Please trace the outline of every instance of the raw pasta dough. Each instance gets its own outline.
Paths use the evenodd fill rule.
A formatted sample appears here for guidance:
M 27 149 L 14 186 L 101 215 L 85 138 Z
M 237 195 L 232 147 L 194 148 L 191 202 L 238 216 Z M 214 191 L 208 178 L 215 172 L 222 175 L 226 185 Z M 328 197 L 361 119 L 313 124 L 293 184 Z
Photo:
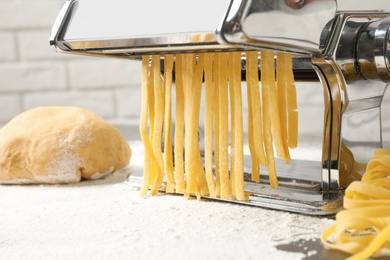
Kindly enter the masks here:
M 108 123 L 98 116 L 84 109 L 73 107 L 38 107 L 25 112 L 17 116 L 0 130 L 0 183 L 5 184 L 52 183 L 73 183 L 85 179 L 98 179 L 128 165 L 131 155 L 131 149 L 119 131 Z

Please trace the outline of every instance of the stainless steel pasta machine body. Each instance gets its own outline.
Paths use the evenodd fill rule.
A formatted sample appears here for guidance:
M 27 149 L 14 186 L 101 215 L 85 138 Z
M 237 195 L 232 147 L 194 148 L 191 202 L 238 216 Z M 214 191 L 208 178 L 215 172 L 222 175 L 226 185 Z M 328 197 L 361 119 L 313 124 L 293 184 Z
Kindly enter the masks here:
M 306 181 L 298 176 L 279 179 L 284 185 L 277 191 L 259 188 L 248 180 L 246 184 L 247 189 L 253 193 L 249 202 L 237 202 L 314 215 L 331 215 L 340 210 L 343 191 L 349 183 L 348 176 L 352 168 L 366 164 L 370 159 L 374 150 L 382 147 L 381 124 L 381 104 L 387 84 L 390 80 L 390 2 L 370 1 L 370 10 L 359 10 L 360 2 L 355 0 L 353 4 L 356 8 L 345 9 L 348 0 L 267 0 L 180 1 L 176 0 L 156 1 L 136 1 L 114 0 L 109 2 L 101 0 L 67 0 L 57 17 L 50 36 L 50 42 L 59 52 L 129 59 L 137 59 L 144 55 L 172 53 L 201 52 L 240 51 L 269 49 L 293 53 L 296 60 L 304 60 L 296 66 L 305 71 L 315 71 L 323 87 L 324 105 L 324 118 L 322 138 L 322 152 L 321 171 L 313 173 L 321 175 L 319 182 Z M 297 163 L 300 172 L 312 171 L 303 164 Z M 132 176 L 132 181 L 137 182 L 136 176 Z

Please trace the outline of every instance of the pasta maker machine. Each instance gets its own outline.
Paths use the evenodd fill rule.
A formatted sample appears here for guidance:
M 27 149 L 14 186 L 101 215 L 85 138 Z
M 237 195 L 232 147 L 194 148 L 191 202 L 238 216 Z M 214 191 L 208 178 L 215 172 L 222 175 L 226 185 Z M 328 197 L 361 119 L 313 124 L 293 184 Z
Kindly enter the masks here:
M 143 55 L 198 52 L 226 52 L 270 49 L 294 54 L 293 69 L 297 81 L 315 79 L 322 86 L 323 104 L 323 126 L 319 143 L 320 158 L 318 162 L 295 158 L 289 165 L 278 164 L 277 168 L 280 187 L 276 190 L 271 190 L 267 184 L 267 176 L 262 176 L 262 183 L 252 183 L 246 174 L 245 189 L 251 194 L 248 202 L 238 201 L 234 202 L 312 215 L 326 216 L 334 214 L 342 208 L 343 191 L 351 181 L 351 171 L 361 172 L 362 166 L 370 160 L 375 149 L 382 147 L 381 120 L 381 104 L 390 76 L 390 2 L 377 0 L 366 1 L 352 0 L 225 0 L 214 1 L 156 0 L 141 1 L 119 0 L 66 0 L 52 28 L 50 42 L 58 52 L 137 60 Z M 141 177 L 134 173 L 129 180 L 135 185 L 140 184 Z

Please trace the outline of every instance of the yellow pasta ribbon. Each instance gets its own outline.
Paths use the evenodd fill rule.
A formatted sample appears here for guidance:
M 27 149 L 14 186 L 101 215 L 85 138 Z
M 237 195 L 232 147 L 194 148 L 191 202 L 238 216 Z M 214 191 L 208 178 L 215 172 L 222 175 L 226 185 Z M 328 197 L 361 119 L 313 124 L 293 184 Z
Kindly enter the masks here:
M 145 56 L 142 59 L 142 100 L 140 120 L 140 132 L 144 147 L 144 178 L 141 189 L 141 195 L 145 196 L 150 189 L 150 195 L 156 195 L 163 185 L 167 193 L 181 193 L 186 197 L 195 196 L 199 199 L 207 195 L 213 198 L 247 200 L 248 196 L 244 188 L 244 135 L 241 78 L 241 64 L 242 54 L 238 52 L 221 52 L 219 53 L 205 53 L 173 54 Z M 273 151 L 273 145 L 287 163 L 289 157 L 288 152 L 287 135 L 280 132 L 288 130 L 289 116 L 277 116 L 288 111 L 287 99 L 288 87 L 279 85 L 280 91 L 275 85 L 274 53 L 268 52 L 261 53 L 263 70 L 262 87 L 259 83 L 258 68 L 259 52 L 247 52 L 247 68 L 249 121 L 248 138 L 252 161 L 252 180 L 259 182 L 259 169 L 261 165 L 269 168 L 270 181 L 273 188 L 278 188 Z M 203 162 L 199 134 L 201 116 L 204 116 L 205 127 L 204 156 Z M 172 103 L 173 71 L 175 71 L 175 123 L 173 127 L 172 119 Z M 286 66 L 280 66 L 279 73 L 282 79 L 288 78 L 289 60 Z M 201 109 L 203 91 L 205 95 L 205 113 Z M 162 78 L 160 64 L 164 59 L 164 73 Z M 289 58 L 279 54 L 282 63 Z M 282 103 L 282 112 L 278 108 L 278 103 Z
M 372 159 L 368 164 L 361 181 L 356 181 L 350 184 L 346 190 L 344 200 L 344 210 L 336 214 L 336 224 L 330 227 L 324 231 L 321 238 L 325 248 L 341 250 L 350 254 L 349 260 L 360 260 L 385 254 L 386 250 L 390 250 L 390 154 L 390 150 L 380 149 L 376 150 Z

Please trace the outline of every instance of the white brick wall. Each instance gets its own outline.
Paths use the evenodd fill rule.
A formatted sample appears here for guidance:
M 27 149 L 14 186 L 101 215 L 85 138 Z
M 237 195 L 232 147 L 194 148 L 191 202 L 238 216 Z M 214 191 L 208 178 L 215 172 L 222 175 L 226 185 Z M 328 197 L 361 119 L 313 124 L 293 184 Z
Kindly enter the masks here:
M 1 44 L 0 53 L 0 62 L 16 60 L 17 56 L 16 43 L 15 36 L 13 33 L 4 31 L 0 33 L 0 40 Z
M 12 118 L 21 112 L 37 106 L 48 105 L 71 105 L 84 107 L 102 116 L 109 121 L 122 122 L 138 122 L 140 99 L 140 63 L 133 61 L 89 57 L 56 53 L 49 43 L 49 39 L 51 28 L 58 13 L 65 0 L 0 0 L 0 126 L 5 124 Z

